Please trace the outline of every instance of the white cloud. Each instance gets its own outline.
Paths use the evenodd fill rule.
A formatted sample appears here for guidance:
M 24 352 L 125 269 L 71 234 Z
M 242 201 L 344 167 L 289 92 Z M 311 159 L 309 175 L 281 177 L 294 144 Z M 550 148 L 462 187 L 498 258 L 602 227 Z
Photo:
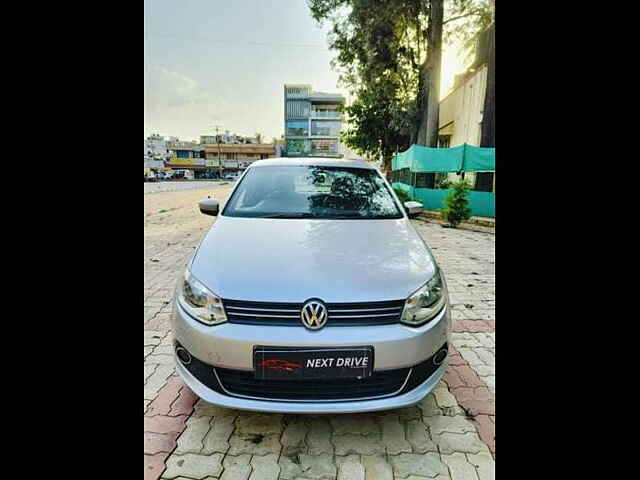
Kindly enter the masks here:
M 198 82 L 191 78 L 178 72 L 170 70 L 164 67 L 154 66 L 150 66 L 145 72 L 145 109 L 150 113 L 164 110 L 168 108 L 184 107 L 190 105 L 206 102 L 208 97 L 199 87 Z

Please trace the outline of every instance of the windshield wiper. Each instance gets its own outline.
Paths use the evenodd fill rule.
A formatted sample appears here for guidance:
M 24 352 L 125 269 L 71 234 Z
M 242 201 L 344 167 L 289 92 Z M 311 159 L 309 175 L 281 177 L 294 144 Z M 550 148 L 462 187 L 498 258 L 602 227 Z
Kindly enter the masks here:
M 298 214 L 276 214 L 257 217 L 257 218 L 278 219 L 289 219 L 310 218 L 317 218 L 319 217 L 315 215 L 310 213 L 300 213 Z

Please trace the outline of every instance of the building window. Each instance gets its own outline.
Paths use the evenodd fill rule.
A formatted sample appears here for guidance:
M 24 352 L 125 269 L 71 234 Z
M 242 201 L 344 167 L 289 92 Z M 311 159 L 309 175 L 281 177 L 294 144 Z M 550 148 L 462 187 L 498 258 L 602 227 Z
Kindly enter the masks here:
M 421 172 L 416 174 L 416 185 L 415 183 L 416 188 L 424 188 L 435 189 L 435 178 L 436 174 L 429 172 L 427 173 Z
M 287 156 L 298 155 L 308 155 L 311 151 L 311 144 L 309 140 L 301 139 L 287 139 Z
M 315 139 L 311 141 L 312 150 L 312 154 L 338 154 L 338 141 L 332 140 Z
M 286 132 L 287 136 L 308 136 L 308 121 L 287 121 L 286 124 L 287 130 Z
M 397 170 L 397 182 L 406 184 L 407 185 L 412 185 L 412 173 L 410 169 L 408 168 L 402 168 L 404 169 Z
M 339 136 L 341 129 L 341 122 L 335 121 L 320 121 L 312 120 L 311 127 L 311 136 Z
M 451 135 L 441 135 L 443 136 L 439 136 L 438 143 L 439 148 L 450 148 Z
M 475 183 L 474 190 L 477 191 L 489 192 L 493 192 L 494 172 L 476 172 L 475 177 Z

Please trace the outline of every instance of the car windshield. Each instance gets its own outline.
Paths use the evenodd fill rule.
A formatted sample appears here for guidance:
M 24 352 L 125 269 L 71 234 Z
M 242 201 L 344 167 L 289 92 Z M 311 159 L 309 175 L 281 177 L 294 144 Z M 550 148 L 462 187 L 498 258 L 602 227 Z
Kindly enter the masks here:
M 310 166 L 266 166 L 249 169 L 226 206 L 223 215 L 233 217 L 270 218 L 314 218 L 337 219 L 375 219 L 402 218 L 403 216 L 384 181 L 377 171 L 371 169 L 340 167 Z

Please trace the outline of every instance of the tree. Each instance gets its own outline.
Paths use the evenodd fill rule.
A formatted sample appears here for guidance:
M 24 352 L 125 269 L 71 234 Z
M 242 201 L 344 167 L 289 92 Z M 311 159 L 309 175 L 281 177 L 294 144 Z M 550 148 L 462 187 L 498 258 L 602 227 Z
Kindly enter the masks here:
M 332 25 L 328 46 L 338 53 L 331 65 L 340 72 L 340 83 L 347 87 L 354 98 L 352 103 L 343 109 L 348 119 L 349 126 L 342 137 L 349 147 L 363 154 L 383 157 L 385 168 L 389 171 L 392 155 L 414 143 L 437 146 L 440 72 L 443 33 L 448 22 L 454 33 L 462 37 L 474 26 L 473 18 L 483 14 L 487 0 L 447 0 L 446 6 L 444 0 L 307 0 L 313 17 L 318 22 L 330 21 Z M 444 21 L 445 12 L 451 17 Z
M 255 137 L 257 141 L 257 143 L 261 144 L 262 142 L 262 134 L 258 133 L 257 134 L 256 132 Z

